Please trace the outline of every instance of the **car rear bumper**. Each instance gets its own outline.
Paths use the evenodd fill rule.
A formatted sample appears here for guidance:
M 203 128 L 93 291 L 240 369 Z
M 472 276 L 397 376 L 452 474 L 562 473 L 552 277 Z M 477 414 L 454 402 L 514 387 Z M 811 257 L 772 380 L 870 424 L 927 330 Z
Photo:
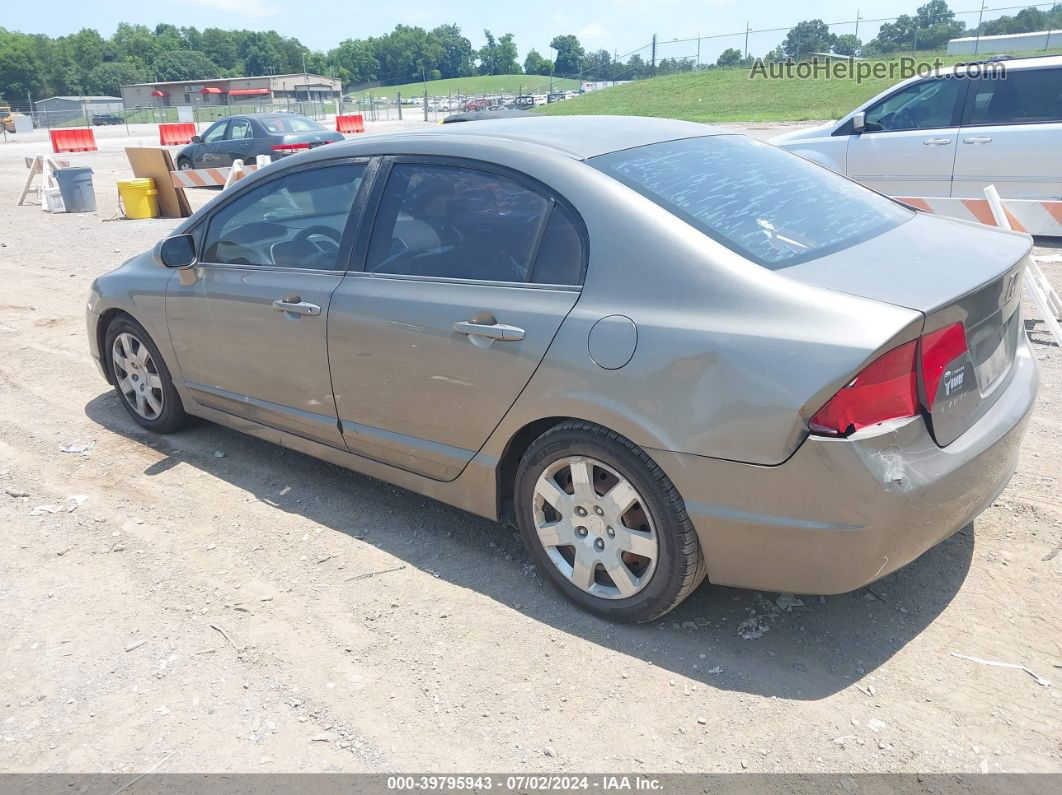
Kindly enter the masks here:
M 992 408 L 971 428 L 944 449 L 936 446 L 922 417 L 900 420 L 840 439 L 810 436 L 786 463 L 770 468 L 655 450 L 649 451 L 682 493 L 706 559 L 709 580 L 716 584 L 799 593 L 827 594 L 848 592 L 902 567 L 967 524 L 991 504 L 1007 484 L 1016 467 L 1020 445 L 1037 390 L 1038 376 L 1035 360 L 1024 337 L 1018 348 L 1011 380 Z

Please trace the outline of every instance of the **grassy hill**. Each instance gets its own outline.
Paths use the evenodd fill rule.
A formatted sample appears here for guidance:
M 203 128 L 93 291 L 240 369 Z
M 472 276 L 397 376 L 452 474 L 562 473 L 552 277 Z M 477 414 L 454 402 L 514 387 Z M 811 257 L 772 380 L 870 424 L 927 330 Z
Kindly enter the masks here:
M 488 75 L 428 81 L 426 85 L 430 97 L 438 97 L 458 94 L 468 96 L 488 94 L 547 93 L 552 79 L 548 76 L 526 75 Z M 393 98 L 398 91 L 405 97 L 421 97 L 426 83 L 418 82 L 403 85 L 384 86 L 351 93 L 356 98 L 367 97 L 370 92 L 375 96 L 388 96 Z M 560 78 L 553 78 L 552 83 L 556 90 L 579 90 L 579 80 Z
M 899 81 L 899 77 L 870 78 L 859 82 L 854 78 L 819 77 L 811 79 L 750 79 L 748 68 L 734 68 L 677 74 L 623 84 L 553 104 L 538 110 L 551 115 L 633 115 L 675 118 L 700 122 L 825 120 L 839 118 L 863 102 Z M 947 66 L 970 57 L 946 56 L 935 53 L 923 53 L 918 58 L 930 61 L 937 58 Z

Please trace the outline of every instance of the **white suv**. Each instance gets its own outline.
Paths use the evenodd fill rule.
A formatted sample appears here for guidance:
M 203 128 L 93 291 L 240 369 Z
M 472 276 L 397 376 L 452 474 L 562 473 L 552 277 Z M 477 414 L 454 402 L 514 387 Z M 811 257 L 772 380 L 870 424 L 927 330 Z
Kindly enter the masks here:
M 837 122 L 776 137 L 772 143 L 846 175 L 890 196 L 914 197 L 982 198 L 984 187 L 993 183 L 1004 199 L 1062 200 L 1062 55 L 1000 61 L 976 66 L 982 77 L 964 79 L 975 67 L 955 66 L 929 76 L 911 78 L 879 94 Z M 985 66 L 1004 67 L 1004 71 L 985 70 Z

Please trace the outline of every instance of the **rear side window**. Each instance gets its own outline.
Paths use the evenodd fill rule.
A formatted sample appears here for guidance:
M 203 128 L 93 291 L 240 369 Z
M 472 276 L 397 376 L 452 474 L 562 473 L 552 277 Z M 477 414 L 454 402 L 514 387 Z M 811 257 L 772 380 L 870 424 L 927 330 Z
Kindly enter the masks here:
M 996 77 L 984 80 L 973 81 L 967 103 L 964 125 L 992 125 L 1055 122 L 1062 121 L 1062 69 L 1031 69 L 1027 70 L 1009 70 L 1004 78 Z
M 551 207 L 550 200 L 516 182 L 496 173 L 456 166 L 401 163 L 393 166 L 382 198 L 368 252 L 366 267 L 367 272 L 494 281 L 527 282 L 542 223 Z
M 539 246 L 533 271 L 531 281 L 541 284 L 570 285 L 578 285 L 582 283 L 584 266 L 586 259 L 585 241 L 581 225 L 568 210 L 560 205 L 555 205 L 552 210 Z
M 754 262 L 774 270 L 847 248 L 898 226 L 913 217 L 914 212 L 827 169 L 762 142 L 738 135 L 715 135 L 653 144 L 591 158 L 588 163 L 637 191 L 712 238 Z
M 326 128 L 317 122 L 305 117 L 294 115 L 260 118 L 260 122 L 270 134 L 282 134 L 324 131 Z

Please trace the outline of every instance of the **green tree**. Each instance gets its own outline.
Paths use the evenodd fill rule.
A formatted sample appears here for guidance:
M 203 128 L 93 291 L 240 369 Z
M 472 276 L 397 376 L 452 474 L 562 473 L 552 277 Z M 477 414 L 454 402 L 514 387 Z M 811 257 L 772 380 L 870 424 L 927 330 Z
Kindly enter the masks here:
M 579 73 L 585 52 L 576 36 L 569 34 L 555 36 L 549 46 L 556 51 L 555 70 L 558 75 L 567 76 L 573 76 Z
M 553 72 L 554 65 L 552 61 L 544 58 L 535 50 L 533 49 L 528 52 L 524 62 L 524 74 L 549 75 Z
M 193 51 L 176 50 L 163 53 L 157 57 L 153 65 L 156 80 L 168 81 L 194 80 L 219 77 L 219 67 L 210 60 L 204 53 Z
M 460 27 L 455 24 L 439 25 L 428 34 L 436 40 L 441 48 L 441 56 L 437 64 L 438 70 L 443 78 L 448 78 L 469 76 L 475 73 L 475 53 L 470 41 L 462 35 Z
M 810 53 L 830 51 L 836 38 L 830 31 L 825 22 L 819 19 L 801 21 L 789 31 L 782 45 L 784 52 L 787 57 L 795 59 Z
M 380 70 L 380 65 L 375 56 L 373 48 L 370 43 L 364 40 L 347 39 L 341 42 L 338 47 L 329 52 L 329 59 L 348 74 L 347 81 L 355 84 L 376 81 Z
M 727 48 L 721 53 L 716 62 L 716 65 L 722 67 L 734 67 L 739 65 L 743 62 L 743 57 L 741 51 L 735 48 Z
M 517 59 L 517 50 L 512 34 L 508 33 L 496 39 L 490 30 L 484 30 L 485 44 L 479 51 L 480 66 L 479 70 L 481 74 L 493 75 L 498 74 L 521 74 L 521 69 Z
M 862 47 L 861 41 L 853 34 L 844 34 L 836 37 L 833 47 L 833 52 L 841 55 L 850 56 L 855 56 L 859 54 Z
M 85 91 L 89 94 L 96 95 L 121 96 L 120 90 L 121 86 L 144 82 L 148 79 L 146 75 L 141 68 L 131 63 L 117 62 L 105 62 L 98 64 L 89 71 L 85 81 Z

